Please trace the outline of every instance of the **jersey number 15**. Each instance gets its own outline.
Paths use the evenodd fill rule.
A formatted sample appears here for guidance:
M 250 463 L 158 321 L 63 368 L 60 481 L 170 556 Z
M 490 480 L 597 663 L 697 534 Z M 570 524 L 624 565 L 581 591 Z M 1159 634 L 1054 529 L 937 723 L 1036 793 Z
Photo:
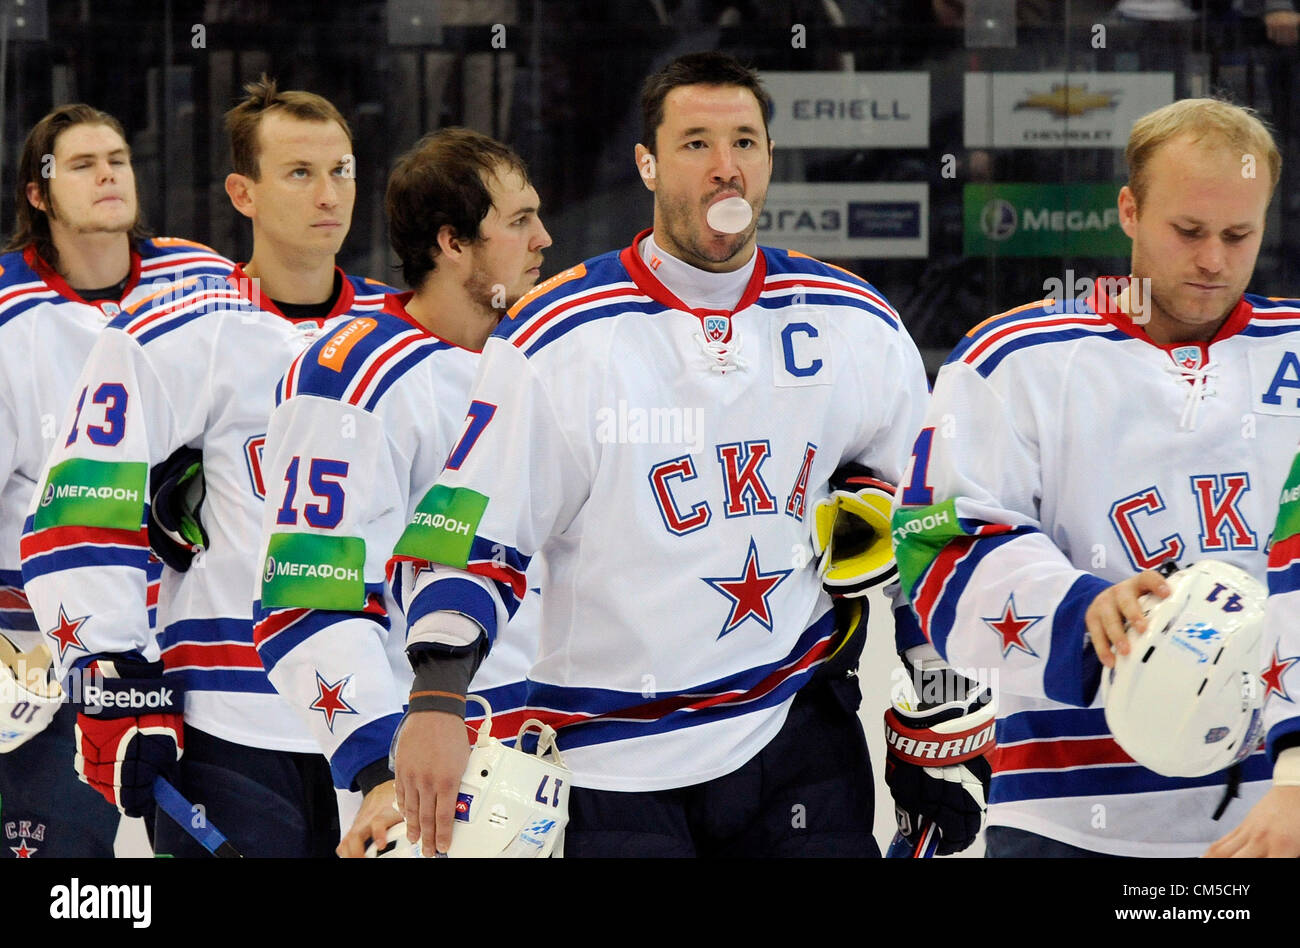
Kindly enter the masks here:
M 308 503 L 302 509 L 302 516 L 308 525 L 322 529 L 332 529 L 342 521 L 345 502 L 345 491 L 341 481 L 348 474 L 349 462 L 324 458 L 310 458 L 308 462 L 308 485 L 315 498 L 323 503 Z M 286 484 L 284 500 L 277 514 L 277 525 L 297 525 L 299 514 L 295 504 L 301 458 L 295 455 L 288 465 L 283 479 Z

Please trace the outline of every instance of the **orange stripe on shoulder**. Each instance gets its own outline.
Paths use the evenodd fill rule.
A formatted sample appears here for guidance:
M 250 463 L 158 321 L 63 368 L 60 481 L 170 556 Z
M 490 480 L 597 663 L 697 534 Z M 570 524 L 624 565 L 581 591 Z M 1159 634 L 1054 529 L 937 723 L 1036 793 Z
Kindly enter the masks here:
M 858 282 L 868 282 L 859 275 L 848 269 L 796 250 L 787 249 L 785 251 L 789 257 L 811 260 L 821 265 L 848 275 Z
M 513 318 L 525 307 L 536 299 L 553 289 L 567 282 L 584 277 L 587 271 L 584 263 L 580 263 L 547 279 L 529 291 L 514 304 L 507 312 L 507 318 Z
M 200 283 L 200 277 L 188 277 L 176 282 L 168 284 L 158 291 L 138 301 L 128 308 L 127 313 L 133 316 L 147 304 L 163 296 L 175 295 Z
M 162 247 L 188 247 L 210 252 L 214 254 L 218 254 L 212 247 L 190 239 L 173 237 L 155 237 L 152 242 L 157 246 Z
M 973 337 L 985 327 L 994 321 L 1002 318 L 1032 309 L 1040 307 L 1047 303 L 1056 302 L 1048 298 L 1031 303 L 1026 304 L 1001 313 L 990 316 L 973 327 L 965 334 L 966 339 Z

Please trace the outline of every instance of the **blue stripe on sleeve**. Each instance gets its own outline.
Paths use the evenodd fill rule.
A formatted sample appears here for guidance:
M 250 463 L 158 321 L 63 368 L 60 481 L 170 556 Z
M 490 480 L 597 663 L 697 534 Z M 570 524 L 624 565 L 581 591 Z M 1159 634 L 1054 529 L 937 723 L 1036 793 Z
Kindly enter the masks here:
M 1096 576 L 1085 574 L 1072 584 L 1053 616 L 1052 639 L 1043 679 L 1045 696 L 1055 701 L 1080 707 L 1087 707 L 1092 703 L 1100 683 L 1102 666 L 1091 643 L 1087 640 L 1084 616 L 1089 606 L 1097 595 L 1112 584 Z
M 495 640 L 497 629 L 495 604 L 490 594 L 475 582 L 455 575 L 449 575 L 436 578 L 422 589 L 415 597 L 407 611 L 408 631 L 420 619 L 437 611 L 453 611 L 469 617 L 481 626 L 487 634 L 490 642 Z
M 399 713 L 393 713 L 371 721 L 355 729 L 339 746 L 330 759 L 330 767 L 334 784 L 339 790 L 355 790 L 356 775 L 367 766 L 380 759 L 387 761 L 391 744 L 403 715 Z

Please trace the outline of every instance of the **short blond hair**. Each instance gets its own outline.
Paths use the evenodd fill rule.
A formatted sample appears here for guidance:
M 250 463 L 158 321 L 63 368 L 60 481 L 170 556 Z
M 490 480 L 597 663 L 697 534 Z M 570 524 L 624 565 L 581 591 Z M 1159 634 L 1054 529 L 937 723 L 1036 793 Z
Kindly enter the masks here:
M 1270 131 L 1253 110 L 1217 99 L 1200 98 L 1178 100 L 1139 118 L 1133 125 L 1125 154 L 1129 170 L 1129 186 L 1140 208 L 1147 186 L 1147 167 L 1151 157 L 1161 145 L 1177 137 L 1188 136 L 1193 142 L 1223 145 L 1247 155 L 1266 157 L 1270 176 L 1270 195 L 1276 187 L 1281 175 L 1282 157 Z

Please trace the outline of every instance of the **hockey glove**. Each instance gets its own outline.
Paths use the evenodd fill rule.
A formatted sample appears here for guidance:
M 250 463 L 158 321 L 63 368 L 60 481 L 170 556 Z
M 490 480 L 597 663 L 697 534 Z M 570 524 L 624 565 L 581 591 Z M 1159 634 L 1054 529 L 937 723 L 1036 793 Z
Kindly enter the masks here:
M 846 711 L 855 715 L 861 703 L 861 690 L 858 675 L 859 662 L 867 635 L 868 617 L 868 602 L 865 598 L 835 599 L 833 603 L 836 625 L 836 635 L 831 653 L 825 662 L 819 666 L 805 689 L 826 687 Z
M 150 474 L 150 513 L 148 525 L 148 535 L 151 549 L 166 565 L 180 572 L 187 571 L 194 556 L 208 546 L 208 536 L 201 522 L 201 507 L 206 494 L 202 465 L 202 453 L 195 449 L 182 447 L 165 460 L 152 468 Z
M 102 656 L 81 667 L 78 701 L 75 766 L 79 777 L 130 818 L 145 815 L 152 807 L 154 778 L 172 775 L 183 750 L 184 689 L 175 676 L 164 676 L 162 662 L 147 662 L 123 656 Z
M 990 690 L 956 673 L 936 658 L 915 669 L 904 659 L 910 677 L 894 688 L 893 706 L 884 713 L 887 745 L 886 782 L 894 799 L 899 832 L 912 842 L 926 823 L 933 823 L 941 835 L 936 854 L 946 855 L 962 851 L 972 844 L 981 829 L 992 770 L 986 755 L 994 746 L 995 703 Z
M 863 597 L 870 588 L 889 582 L 897 575 L 890 534 L 891 507 L 896 487 L 881 479 L 872 470 L 854 461 L 836 469 L 830 480 L 831 494 L 814 505 L 810 520 L 814 554 L 821 557 L 818 573 L 827 592 L 836 597 Z

